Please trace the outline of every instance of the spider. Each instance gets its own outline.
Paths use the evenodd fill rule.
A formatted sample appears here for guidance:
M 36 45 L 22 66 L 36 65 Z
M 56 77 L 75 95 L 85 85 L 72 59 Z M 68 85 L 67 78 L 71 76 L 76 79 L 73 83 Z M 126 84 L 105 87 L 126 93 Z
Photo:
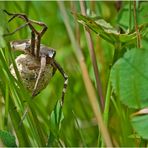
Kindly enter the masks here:
M 66 90 L 68 82 L 68 77 L 61 66 L 57 63 L 55 59 L 56 51 L 52 48 L 50 48 L 42 44 L 41 43 L 41 39 L 47 29 L 47 27 L 45 23 L 29 19 L 25 14 L 19 13 L 11 13 L 5 10 L 3 11 L 10 16 L 13 16 L 7 21 L 9 22 L 13 20 L 15 18 L 19 18 L 25 21 L 25 24 L 22 25 L 12 32 L 4 35 L 4 36 L 13 34 L 19 30 L 27 26 L 30 28 L 31 32 L 31 39 L 29 39 L 14 41 L 10 42 L 11 47 L 15 50 L 19 50 L 24 52 L 24 55 L 20 56 L 16 61 L 18 62 L 18 66 L 23 63 L 25 65 L 21 65 L 23 69 L 27 65 L 29 68 L 29 70 L 34 70 L 29 72 L 34 72 L 32 77 L 34 83 L 31 84 L 31 79 L 31 78 L 25 79 L 25 81 L 28 85 L 32 84 L 30 90 L 32 90 L 32 96 L 36 96 L 49 82 L 48 82 L 50 77 L 54 76 L 54 75 L 57 69 L 60 72 L 64 79 L 64 84 L 62 92 L 61 103 L 62 106 L 64 102 L 64 97 Z M 37 31 L 34 27 L 33 24 L 39 25 L 39 26 L 43 27 L 41 31 Z M 25 73 L 22 69 L 21 73 L 22 77 L 22 79 L 24 79 L 23 75 L 27 76 L 28 72 Z M 46 79 L 41 80 L 43 76 Z M 45 76 L 50 73 L 50 76 Z M 37 75 L 35 78 L 35 74 Z M 44 84 L 39 84 L 42 83 Z

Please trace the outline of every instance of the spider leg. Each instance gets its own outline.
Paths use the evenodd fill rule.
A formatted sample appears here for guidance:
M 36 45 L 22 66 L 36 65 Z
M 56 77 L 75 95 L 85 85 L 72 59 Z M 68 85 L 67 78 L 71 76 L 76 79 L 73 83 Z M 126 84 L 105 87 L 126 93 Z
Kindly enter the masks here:
M 44 23 L 32 20 L 29 20 L 30 22 L 38 25 L 43 26 L 43 28 L 37 35 L 36 48 L 36 55 L 39 59 L 40 48 L 41 38 L 48 28 L 46 25 L 45 23 L 44 25 Z
M 13 35 L 14 33 L 27 26 L 28 24 L 28 22 L 24 24 L 19 27 L 12 32 L 5 34 L 2 35 L 4 36 Z
M 31 34 L 31 54 L 34 55 L 35 55 L 35 41 L 36 43 L 35 38 L 35 33 L 32 29 Z
M 47 30 L 47 26 L 43 23 L 41 22 L 33 21 L 33 23 L 43 26 L 43 29 L 41 30 L 39 34 L 37 34 L 36 48 L 36 55 L 39 59 L 40 54 L 39 56 L 40 50 L 40 48 L 41 38 L 46 31 Z M 31 21 L 32 21 L 32 20 L 31 19 Z
M 27 22 L 29 27 L 31 31 L 33 31 L 37 34 L 39 34 L 39 32 L 33 27 L 32 22 L 29 18 L 28 20 L 28 17 L 24 14 L 19 13 L 13 14 L 14 13 L 9 13 L 6 11 L 3 12 L 7 12 L 8 15 L 12 15 L 12 17 L 7 21 L 9 22 L 13 20 L 13 19 L 17 17 L 22 19 Z
M 35 85 L 33 91 L 32 96 L 35 96 L 35 92 L 38 84 L 41 77 L 41 75 L 44 69 L 45 69 L 46 63 L 46 56 L 41 56 L 41 60 L 40 63 L 41 63 L 39 72 L 37 78 L 36 83 L 35 81 Z
M 64 97 L 65 95 L 68 83 L 68 78 L 67 74 L 66 74 L 61 66 L 54 60 L 53 61 L 54 66 L 55 66 L 59 71 L 62 75 L 64 79 L 64 84 L 62 92 L 61 105 L 62 107 L 64 102 Z
M 43 27 L 43 28 L 40 32 L 40 36 L 41 36 L 45 33 L 48 28 L 45 23 L 33 20 L 29 19 L 30 22 Z
M 40 35 L 37 35 L 36 46 L 36 56 L 39 58 L 40 47 L 41 37 Z
M 20 16 L 20 14 L 10 14 L 6 13 L 9 15 L 14 15 L 7 21 L 9 22 L 13 20 L 15 18 Z
M 7 10 L 3 10 L 7 15 L 11 15 L 13 16 L 9 19 L 8 23 L 9 22 L 19 15 L 19 14 L 16 13 L 16 14 L 8 12 Z
M 14 33 L 20 29 L 21 29 L 26 26 L 28 25 L 31 31 L 31 51 L 32 55 L 35 55 L 35 32 L 38 36 L 39 33 L 33 26 L 31 23 L 33 22 L 29 20 L 25 14 L 17 13 L 11 13 L 5 10 L 4 9 L 5 14 L 6 12 L 7 14 L 12 16 L 9 20 L 8 22 L 12 21 L 13 19 L 17 17 L 22 19 L 26 21 L 27 23 L 21 26 L 11 33 L 7 35 L 10 35 Z
M 41 38 L 46 31 L 47 29 L 46 23 L 45 25 L 43 22 L 40 22 L 28 19 L 28 18 L 25 14 L 17 13 L 11 13 L 5 10 L 4 9 L 5 14 L 6 12 L 7 14 L 12 16 L 9 20 L 8 22 L 12 21 L 13 19 L 17 17 L 22 19 L 26 21 L 28 25 L 32 32 L 31 33 L 31 51 L 32 55 L 35 55 L 35 43 L 36 45 L 36 51 L 37 49 L 36 54 L 36 55 L 39 59 L 40 46 Z M 43 27 L 43 29 L 39 32 L 34 28 L 32 24 L 33 24 L 33 23 Z M 37 38 L 37 42 L 36 44 L 35 34 L 36 32 Z M 19 27 L 22 28 L 24 27 Z M 24 26 L 26 26 L 25 24 Z M 19 30 L 18 28 L 17 30 Z
M 18 17 L 26 21 L 27 23 L 28 21 L 28 25 L 32 31 L 33 30 L 36 34 L 40 34 L 41 37 L 45 32 L 47 29 L 47 27 L 45 23 L 36 21 L 34 20 L 28 19 L 28 18 L 25 14 L 17 13 L 11 13 L 5 10 L 3 10 L 6 14 L 11 15 L 13 16 L 9 19 L 8 23 L 9 22 L 11 21 L 15 18 Z M 43 28 L 41 32 L 40 33 L 34 28 L 32 24 L 34 24 L 32 23 L 39 25 L 39 26 L 43 26 Z

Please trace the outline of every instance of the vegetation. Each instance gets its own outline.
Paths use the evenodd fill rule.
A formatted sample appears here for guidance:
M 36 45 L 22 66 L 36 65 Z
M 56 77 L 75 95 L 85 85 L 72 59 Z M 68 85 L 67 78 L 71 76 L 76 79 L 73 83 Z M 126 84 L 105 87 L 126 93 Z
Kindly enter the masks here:
M 148 133 L 148 78 L 148 48 L 147 46 L 148 42 L 147 29 L 148 24 L 147 13 L 148 3 L 135 1 L 131 2 L 111 1 L 79 1 L 73 2 L 49 1 L 45 2 L 37 1 L 18 1 L 2 2 L 1 0 L 0 5 L 0 104 L 0 146 L 6 146 L 10 147 L 15 146 L 37 146 L 84 147 L 122 146 L 147 147 Z M 9 41 L 30 38 L 31 34 L 28 27 L 23 28 L 12 35 L 4 37 L 3 34 L 13 31 L 24 23 L 22 20 L 18 19 L 8 22 L 10 17 L 3 11 L 4 9 L 13 13 L 24 13 L 31 19 L 47 23 L 48 29 L 42 39 L 42 43 L 57 50 L 56 58 L 69 77 L 69 82 L 63 107 L 60 106 L 60 98 L 64 81 L 59 72 L 57 71 L 50 81 L 48 86 L 33 99 L 30 94 L 23 85 L 15 63 L 15 58 L 22 53 L 12 51 L 9 44 Z M 12 63 L 14 67 L 18 78 L 19 79 L 15 79 L 10 72 L 9 68 Z M 27 107 L 29 110 L 24 119 L 22 119 Z M 40 27 L 34 26 L 40 31 Z

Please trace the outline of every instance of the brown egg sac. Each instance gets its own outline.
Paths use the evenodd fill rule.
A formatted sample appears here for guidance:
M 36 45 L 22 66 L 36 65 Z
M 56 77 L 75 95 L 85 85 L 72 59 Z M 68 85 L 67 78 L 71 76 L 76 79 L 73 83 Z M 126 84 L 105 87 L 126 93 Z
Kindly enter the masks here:
M 40 61 L 35 58 L 34 56 L 27 54 L 21 54 L 15 59 L 16 65 L 17 67 L 21 78 L 24 86 L 25 86 L 28 91 L 32 93 L 35 85 L 40 68 Z M 37 94 L 46 87 L 49 83 L 49 82 L 55 71 L 55 70 L 50 64 L 46 64 L 46 66 L 40 77 L 39 82 L 36 89 L 34 93 L 35 95 Z M 11 74 L 17 79 L 15 71 L 13 66 L 11 63 L 10 68 Z

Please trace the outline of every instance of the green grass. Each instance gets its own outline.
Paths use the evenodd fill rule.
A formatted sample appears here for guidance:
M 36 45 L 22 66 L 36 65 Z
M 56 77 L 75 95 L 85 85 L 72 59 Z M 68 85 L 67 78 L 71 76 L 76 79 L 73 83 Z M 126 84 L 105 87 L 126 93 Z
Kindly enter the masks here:
M 4 2 L 0 1 L 0 16 L 2 20 L 0 23 L 0 138 L 4 143 L 0 141 L 0 145 L 10 146 L 11 140 L 18 146 L 42 146 L 79 147 L 127 146 L 147 146 L 147 138 L 147 134 L 143 133 L 141 126 L 135 118 L 131 117 L 131 114 L 143 108 L 132 108 L 128 106 L 129 100 L 124 100 L 126 103 L 122 102 L 122 98 L 125 99 L 124 90 L 128 90 L 129 86 L 127 84 L 127 89 L 120 83 L 125 78 L 129 78 L 128 75 L 124 76 L 124 67 L 129 66 L 123 63 L 124 58 L 120 60 L 125 54 L 133 56 L 132 52 L 137 46 L 137 42 L 141 44 L 143 48 L 147 48 L 147 37 L 143 35 L 147 33 L 147 24 L 143 25 L 147 21 L 142 18 L 146 11 L 147 3 L 141 3 L 140 13 L 137 13 L 137 20 L 135 15 L 132 11 L 134 7 L 132 2 L 123 2 L 120 11 L 117 11 L 114 0 L 113 2 L 89 1 L 85 2 L 88 9 L 105 21 L 109 22 L 115 28 L 109 29 L 95 24 L 95 19 L 85 17 L 78 14 L 85 14 L 85 3 L 74 2 L 46 1 L 45 2 L 37 1 L 16 1 Z M 25 88 L 22 83 L 15 62 L 15 58 L 21 53 L 12 51 L 9 44 L 10 41 L 15 40 L 30 38 L 30 31 L 27 27 L 15 33 L 14 35 L 3 38 L 1 35 L 9 30 L 11 32 L 23 23 L 20 19 L 16 19 L 8 23 L 9 16 L 3 13 L 2 9 L 12 12 L 18 12 L 25 13 L 31 19 L 47 23 L 48 29 L 43 38 L 42 43 L 50 47 L 55 48 L 57 52 L 56 57 L 56 61 L 62 66 L 69 78 L 69 82 L 63 107 L 61 109 L 60 102 L 61 94 L 64 81 L 58 70 L 47 86 L 39 95 L 37 95 L 33 100 L 30 93 Z M 142 26 L 140 32 L 143 37 L 140 42 L 135 39 L 140 36 L 135 28 L 134 22 Z M 18 78 L 17 81 L 11 74 L 9 68 L 10 64 L 13 64 Z M 143 88 L 137 86 L 132 90 L 137 90 L 135 96 L 140 89 L 140 93 L 147 87 L 147 83 L 141 83 Z M 119 35 L 114 34 L 113 30 L 120 27 L 123 33 Z M 22 123 L 21 120 L 27 107 L 29 110 Z M 125 34 L 128 28 L 132 32 Z M 86 25 L 90 29 L 89 31 L 85 29 Z M 35 26 L 39 31 L 41 27 Z M 137 71 L 135 70 L 133 75 L 135 76 Z M 143 103 L 142 97 L 139 103 Z M 101 32 L 100 36 L 95 34 Z M 135 54 L 138 60 L 139 55 Z M 13 135 L 16 137 L 14 142 Z M 144 58 L 142 61 L 147 62 Z M 77 22 L 81 20 L 81 24 Z M 144 56 L 146 58 L 146 50 Z M 118 67 L 122 72 L 118 71 Z M 139 134 L 139 138 L 135 137 Z M 91 14 L 86 15 L 91 16 Z

